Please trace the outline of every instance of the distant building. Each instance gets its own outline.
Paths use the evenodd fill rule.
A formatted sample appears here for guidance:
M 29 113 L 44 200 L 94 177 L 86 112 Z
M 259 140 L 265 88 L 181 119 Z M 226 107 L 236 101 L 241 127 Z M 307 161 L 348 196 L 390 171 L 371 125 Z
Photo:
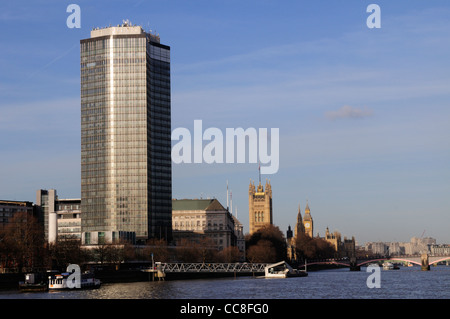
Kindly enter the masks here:
M 297 260 L 296 249 L 296 241 L 300 234 L 303 234 L 313 238 L 313 230 L 314 232 L 313 221 L 308 202 L 307 203 L 305 209 L 305 216 L 302 218 L 300 206 L 299 205 L 296 224 L 294 230 L 294 235 L 289 225 L 287 233 L 287 250 L 288 258 L 292 260 Z M 354 237 L 348 240 L 345 236 L 343 241 L 340 232 L 331 233 L 327 227 L 324 239 L 329 242 L 336 252 L 336 257 L 349 257 L 354 255 L 356 250 L 356 242 Z M 320 238 L 318 234 L 316 238 Z
M 344 237 L 344 241 L 343 239 L 340 249 L 338 251 L 338 255 L 341 257 L 354 257 L 356 254 L 356 241 L 354 237 L 353 235 L 351 239 L 349 239 L 346 237 Z
M 55 203 L 56 208 L 57 222 L 57 236 L 58 240 L 63 239 L 72 239 L 81 240 L 81 199 L 58 199 Z
M 18 201 L 4 200 L 0 200 L 0 230 L 3 230 L 11 221 L 17 214 L 21 213 L 25 213 L 29 216 L 35 216 L 36 212 L 33 203 L 28 201 Z
M 388 250 L 386 244 L 382 242 L 367 242 L 365 245 L 365 250 L 369 251 L 373 254 L 382 256 L 387 255 Z
M 36 207 L 42 217 L 44 228 L 45 240 L 50 243 L 54 243 L 58 240 L 63 239 L 72 239 L 81 240 L 81 199 L 59 199 L 55 189 L 46 190 L 41 189 L 36 192 Z
M 302 217 L 300 205 L 299 204 L 297 216 L 297 220 L 293 232 L 291 229 L 290 225 L 289 225 L 286 238 L 287 244 L 287 255 L 290 260 L 297 260 L 296 247 L 296 241 L 300 234 L 306 234 L 305 227 L 305 222 Z M 308 234 L 311 238 L 313 236 L 309 234 L 312 232 L 312 218 L 310 214 L 309 206 L 304 207 L 308 209 L 308 217 L 307 222 L 308 230 Z
M 312 238 L 314 233 L 313 230 L 313 220 L 310 213 L 310 209 L 307 201 L 305 209 L 305 215 L 303 220 L 304 230 L 305 234 Z
M 235 227 L 236 245 L 239 250 L 241 254 L 242 261 L 246 260 L 245 259 L 246 253 L 245 243 L 244 228 L 242 224 L 237 218 L 237 217 L 233 215 L 233 218 Z
M 342 241 L 342 237 L 340 232 L 336 231 L 332 233 L 330 233 L 329 229 L 327 226 L 324 239 L 332 245 L 336 252 L 336 257 L 350 257 L 355 255 L 356 247 L 356 242 L 354 237 L 353 236 L 350 240 L 345 237 Z
M 292 238 L 294 237 L 293 232 L 290 225 L 289 225 L 287 230 L 286 233 L 286 238 L 288 241 Z
M 449 256 L 450 254 L 450 245 L 446 244 L 434 244 L 430 245 L 430 254 L 434 256 Z
M 371 252 L 376 255 L 416 255 L 424 253 L 430 253 L 430 247 L 436 244 L 436 239 L 428 237 L 422 238 L 413 237 L 409 242 L 367 242 L 365 245 L 365 250 Z
M 136 236 L 134 232 L 116 231 L 101 231 L 97 232 L 88 232 L 82 233 L 82 243 L 84 247 L 89 247 L 108 244 L 120 244 L 126 242 L 134 245 L 136 242 Z
M 250 235 L 257 231 L 265 226 L 273 224 L 272 205 L 272 191 L 270 181 L 266 181 L 265 190 L 260 181 L 256 189 L 254 183 L 250 182 L 249 189 L 249 231 Z
M 409 243 L 399 243 L 402 244 L 405 248 L 404 247 L 406 256 L 407 255 L 411 255 L 424 253 L 428 253 L 430 250 L 430 246 L 436 244 L 436 239 L 429 237 L 417 238 L 419 237 L 412 237 Z
M 36 191 L 36 205 L 40 219 L 43 224 L 44 228 L 44 237 L 45 241 L 51 242 L 55 242 L 57 234 L 56 223 L 56 210 L 55 203 L 57 199 L 57 194 L 56 190 L 52 189 L 48 190 L 41 189 Z
M 296 240 L 300 234 L 305 234 L 305 226 L 302 218 L 300 204 L 298 208 L 297 220 L 294 229 L 294 231 L 292 231 L 290 225 L 289 226 L 287 232 L 286 240 L 287 244 L 287 254 L 289 259 L 291 260 L 295 260 L 297 259 L 296 252 Z
M 339 249 L 341 245 L 341 236 L 340 232 L 336 231 L 332 233 L 330 233 L 329 229 L 327 226 L 324 239 L 331 244 L 336 251 L 336 253 Z
M 193 241 L 198 241 L 203 238 L 207 238 L 211 239 L 217 249 L 222 250 L 227 247 L 234 246 L 245 249 L 243 239 L 243 228 L 241 223 L 236 224 L 237 219 L 231 215 L 227 209 L 223 207 L 217 199 L 174 199 L 172 202 L 172 221 L 173 237 L 175 241 L 186 239 Z
M 299 234 L 305 233 L 305 229 L 302 218 L 300 206 L 300 204 L 298 208 L 297 221 L 294 230 L 294 237 L 298 237 Z

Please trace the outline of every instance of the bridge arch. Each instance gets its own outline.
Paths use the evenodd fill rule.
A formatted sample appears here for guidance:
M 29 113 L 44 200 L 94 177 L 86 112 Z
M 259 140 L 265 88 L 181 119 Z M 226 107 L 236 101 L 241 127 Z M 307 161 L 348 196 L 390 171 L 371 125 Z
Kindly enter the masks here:
M 329 261 L 320 261 L 308 262 L 307 261 L 306 266 L 315 265 L 326 264 L 339 265 L 343 266 L 350 267 L 350 264 L 348 263 L 339 262 L 331 260 Z
M 382 259 L 384 258 L 379 258 L 381 259 L 377 259 L 367 260 L 362 262 L 356 265 L 359 266 L 363 266 L 370 263 L 381 261 L 386 260 L 386 258 Z
M 408 262 L 407 263 L 418 265 L 422 267 L 422 261 L 420 256 L 416 256 L 403 256 L 395 257 L 397 256 L 382 257 L 365 260 L 360 262 L 356 264 L 357 267 L 364 266 L 368 264 L 378 262 L 391 260 L 390 261 Z M 353 267 L 348 260 L 337 259 L 339 260 L 330 259 L 328 260 L 313 260 L 306 263 L 306 266 L 314 265 L 318 265 L 322 264 L 323 265 L 327 264 L 332 265 L 338 265 L 348 267 Z M 435 264 L 446 260 L 450 260 L 450 256 L 444 256 L 432 261 L 429 258 L 429 265 Z M 305 264 L 301 265 L 305 267 Z
M 408 262 L 412 264 L 421 265 L 421 261 L 420 263 L 419 261 L 406 258 L 394 257 L 390 257 L 389 261 L 390 260 L 397 261 L 401 261 Z
M 436 264 L 442 261 L 449 260 L 450 260 L 450 256 L 447 256 L 440 259 L 434 260 L 434 261 L 429 263 L 429 265 Z

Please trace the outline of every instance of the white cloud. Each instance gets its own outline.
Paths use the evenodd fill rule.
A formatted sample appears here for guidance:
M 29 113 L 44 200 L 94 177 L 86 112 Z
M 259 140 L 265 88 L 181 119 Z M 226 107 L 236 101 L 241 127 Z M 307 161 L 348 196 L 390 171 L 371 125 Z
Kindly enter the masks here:
M 325 113 L 325 116 L 330 119 L 335 120 L 333 119 L 346 118 L 360 118 L 369 117 L 373 115 L 373 111 L 370 109 L 366 107 L 362 108 L 358 108 L 347 105 L 345 105 L 338 110 L 336 111 L 329 111 Z

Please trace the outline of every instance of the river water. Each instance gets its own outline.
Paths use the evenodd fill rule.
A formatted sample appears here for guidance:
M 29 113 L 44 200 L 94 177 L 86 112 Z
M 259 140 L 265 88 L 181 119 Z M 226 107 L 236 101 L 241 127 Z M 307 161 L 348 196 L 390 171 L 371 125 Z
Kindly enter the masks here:
M 365 266 L 359 271 L 349 271 L 348 268 L 309 272 L 307 277 L 272 279 L 245 277 L 214 279 L 207 279 L 122 283 L 105 283 L 99 289 L 91 290 L 75 290 L 44 292 L 24 293 L 14 290 L 8 290 L 0 291 L 0 299 L 339 299 L 343 298 L 348 299 L 450 299 L 450 266 L 437 266 L 428 271 L 421 271 L 419 267 L 402 267 L 398 270 L 380 270 L 378 280 L 379 288 L 368 288 L 368 278 L 376 273 L 367 272 Z M 369 285 L 376 281 L 370 280 Z

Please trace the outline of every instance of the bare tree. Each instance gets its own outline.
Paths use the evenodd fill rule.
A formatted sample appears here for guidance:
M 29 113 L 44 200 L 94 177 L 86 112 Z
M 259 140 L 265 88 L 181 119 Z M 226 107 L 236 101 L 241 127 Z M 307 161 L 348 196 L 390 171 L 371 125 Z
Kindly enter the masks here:
M 285 259 L 287 255 L 287 248 L 286 241 L 283 234 L 280 229 L 276 226 L 272 225 L 268 225 L 255 232 L 251 235 L 246 235 L 247 256 L 250 262 L 250 256 L 259 260 L 264 260 L 264 262 L 273 262 L 280 261 Z M 264 250 L 264 248 L 267 249 L 266 256 L 255 257 L 261 255 L 257 252 Z M 253 249 L 251 248 L 254 246 L 260 246 Z M 253 257 L 252 254 L 256 254 Z
M 246 254 L 248 259 L 251 263 L 259 263 L 272 262 L 276 262 L 277 255 L 276 250 L 271 242 L 263 239 L 258 241 L 256 245 L 251 245 L 248 249 Z
M 335 251 L 331 244 L 325 240 L 321 238 L 312 238 L 306 234 L 300 233 L 297 237 L 295 243 L 296 254 L 300 260 L 304 260 L 305 258 L 310 259 L 333 258 L 335 254 Z
M 241 254 L 238 248 L 234 246 L 230 246 L 225 248 L 221 251 L 216 254 L 216 260 L 219 262 L 225 262 L 227 263 L 236 262 L 240 260 Z
M 187 239 L 182 238 L 177 244 L 177 257 L 178 261 L 185 262 L 200 262 L 201 260 L 201 254 L 196 244 L 193 242 Z
M 153 259 L 154 261 L 163 262 L 168 262 L 170 259 L 170 255 L 166 240 L 160 239 L 151 239 L 147 241 L 147 245 L 146 246 L 143 250 L 143 257 L 142 259 L 146 260 L 150 260 L 151 258 L 151 254 L 153 254 Z
M 36 218 L 31 213 L 21 212 L 15 214 L 0 234 L 1 246 L 0 250 L 4 256 L 2 259 L 7 259 L 19 269 L 19 271 L 22 271 L 24 267 L 29 268 L 37 268 L 45 266 L 46 255 L 46 251 L 44 248 L 44 240 L 43 229 L 39 225 Z
M 194 240 L 190 240 L 185 238 L 181 239 L 177 244 L 177 260 L 184 262 L 213 262 L 216 260 L 216 256 L 218 252 L 217 248 L 213 240 L 208 237 L 204 236 L 205 237 L 199 237 Z
M 56 268 L 61 269 L 65 268 L 69 264 L 77 264 L 81 265 L 86 261 L 87 257 L 86 251 L 81 248 L 81 244 L 80 240 L 72 239 L 60 239 L 55 243 L 48 246 L 50 263 L 51 268 Z

